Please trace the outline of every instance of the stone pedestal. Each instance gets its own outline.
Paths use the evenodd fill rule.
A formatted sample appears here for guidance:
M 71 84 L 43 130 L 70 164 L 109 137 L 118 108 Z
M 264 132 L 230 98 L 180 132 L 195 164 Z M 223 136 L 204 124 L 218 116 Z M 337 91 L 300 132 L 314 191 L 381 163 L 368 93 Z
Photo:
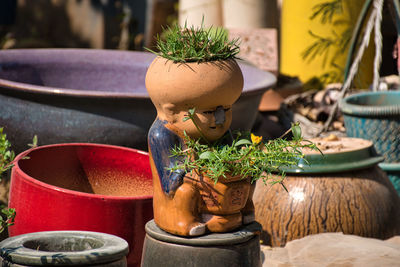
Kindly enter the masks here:
M 146 235 L 144 243 L 142 259 L 142 267 L 158 266 L 168 267 L 191 266 L 202 267 L 229 266 L 257 267 L 261 266 L 259 235 L 261 228 L 260 224 L 254 222 L 229 233 L 215 233 L 198 237 L 183 237 L 172 235 L 162 230 L 155 224 L 153 219 L 146 224 Z

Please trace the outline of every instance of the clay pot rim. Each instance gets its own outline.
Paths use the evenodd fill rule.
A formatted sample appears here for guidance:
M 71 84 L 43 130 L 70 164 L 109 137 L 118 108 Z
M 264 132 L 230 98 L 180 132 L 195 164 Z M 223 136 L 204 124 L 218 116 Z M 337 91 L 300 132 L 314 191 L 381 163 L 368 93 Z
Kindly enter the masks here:
M 25 83 L 10 81 L 11 80 L 0 79 L 0 87 L 8 88 L 23 92 L 40 94 L 51 95 L 58 95 L 78 97 L 110 98 L 108 97 L 117 98 L 148 98 L 147 93 L 134 93 L 112 92 L 102 91 L 100 92 L 88 90 L 71 89 L 58 87 L 46 86 L 42 86 Z M 129 57 L 136 56 L 144 59 L 144 62 L 136 61 L 142 64 L 147 68 L 155 56 L 150 53 L 134 51 L 124 51 L 100 49 L 70 48 L 41 48 L 37 49 L 13 49 L 0 51 L 0 57 L 2 53 L 13 53 L 13 52 L 30 54 L 31 53 L 36 53 L 45 56 L 51 55 L 55 56 L 64 53 L 76 56 L 81 54 L 86 56 L 90 56 L 94 63 L 100 61 L 100 57 L 96 57 L 96 54 L 107 55 L 116 55 L 119 56 L 113 59 L 115 61 L 119 60 L 129 61 Z
M 117 236 L 105 233 L 91 231 L 71 230 L 63 230 L 59 231 L 47 231 L 28 233 L 8 238 L 0 243 L 1 250 L 9 248 L 15 248 L 6 254 L 11 258 L 11 262 L 14 263 L 26 265 L 34 265 L 43 266 L 43 259 L 52 260 L 54 256 L 60 253 L 64 256 L 68 257 L 68 260 L 75 266 L 79 266 L 76 264 L 101 264 L 120 260 L 128 254 L 129 250 L 127 241 Z M 102 246 L 95 248 L 79 251 L 51 251 L 37 250 L 23 246 L 27 241 L 42 240 L 48 238 L 56 239 L 59 238 L 74 238 L 81 239 L 84 237 L 100 241 Z M 89 255 L 98 255 L 95 257 L 88 258 Z
M 325 153 L 322 155 L 318 153 L 305 154 L 305 159 L 301 159 L 298 166 L 290 168 L 284 168 L 285 173 L 296 174 L 332 173 L 369 168 L 383 161 L 383 157 L 377 155 L 373 147 L 373 143 L 371 141 L 359 138 L 345 137 L 347 139 L 351 140 L 355 139 L 362 140 L 366 145 L 359 148 L 346 150 L 342 151 Z M 307 160 L 311 164 L 307 165 Z
M 249 180 L 250 183 L 250 177 L 243 177 L 240 175 L 232 176 L 228 173 L 227 175 L 226 173 L 227 178 L 220 176 L 217 181 L 217 183 L 227 184 L 230 183 L 240 181 L 244 181 Z M 213 183 L 215 182 L 214 179 L 210 178 L 207 174 L 204 174 L 199 178 L 199 182 Z
M 397 172 L 398 170 L 400 173 L 400 162 L 392 162 L 394 163 L 386 162 L 381 162 L 383 163 L 379 163 L 379 167 L 381 168 L 385 171 L 393 171 Z
M 81 55 L 90 56 L 93 63 L 101 61 L 100 55 L 116 55 L 117 57 L 112 59 L 115 61 L 119 61 L 130 62 L 131 57 L 137 57 L 136 62 L 143 65 L 147 69 L 156 57 L 157 56 L 149 52 L 135 51 L 123 51 L 102 49 L 68 48 L 44 48 L 40 49 L 20 49 L 0 50 L 0 55 L 7 53 L 16 53 L 20 54 L 25 53 L 35 53 L 45 55 L 61 55 L 67 53 L 71 55 Z M 128 99 L 133 98 L 146 99 L 150 99 L 147 91 L 140 93 L 134 92 L 130 93 L 103 91 L 100 92 L 88 90 L 70 89 L 58 87 L 44 86 L 35 85 L 26 83 L 16 82 L 4 79 L 0 79 L 0 88 L 2 87 L 29 93 L 59 96 L 84 97 L 93 98 L 115 98 Z M 257 82 L 246 86 L 246 80 L 245 82 L 243 91 L 241 95 L 254 95 L 265 91 L 275 85 L 277 81 L 276 77 L 270 72 L 264 71 L 245 61 L 241 60 L 236 60 L 243 73 L 251 73 L 251 76 L 258 76 Z M 252 69 L 247 72 L 243 69 Z M 138 60 L 139 58 L 144 60 L 142 61 Z
M 77 197 L 85 198 L 105 200 L 131 201 L 132 200 L 152 200 L 153 196 L 152 195 L 132 196 L 116 196 L 86 193 L 78 191 L 67 189 L 60 187 L 48 184 L 34 178 L 26 173 L 21 169 L 19 165 L 19 161 L 33 151 L 45 149 L 55 147 L 66 147 L 64 146 L 73 147 L 73 146 L 80 147 L 89 147 L 108 148 L 120 150 L 124 150 L 129 152 L 136 153 L 148 156 L 148 153 L 137 149 L 130 148 L 112 145 L 92 143 L 61 143 L 57 144 L 45 145 L 29 149 L 17 155 L 14 161 L 14 165 L 11 172 L 17 172 L 27 181 L 33 184 L 44 188 L 48 190 L 57 191 L 70 195 L 79 196 Z
M 349 137 L 345 136 L 347 137 L 339 137 L 339 140 L 334 140 L 338 142 L 342 140 L 346 142 L 354 143 L 358 142 L 359 146 L 360 147 L 346 148 L 345 148 L 340 151 L 322 151 L 324 155 L 343 153 L 365 149 L 369 149 L 373 147 L 373 143 L 372 141 L 356 137 Z M 321 137 L 316 138 L 312 138 L 308 139 L 310 141 L 314 143 L 321 142 L 332 142 L 324 140 L 325 139 Z M 306 156 L 315 155 L 321 155 L 320 152 L 312 150 L 313 151 L 307 151 L 303 152 Z
M 369 117 L 386 116 L 396 116 L 400 115 L 400 105 L 391 104 L 387 104 L 379 105 L 378 103 L 375 105 L 368 105 L 358 104 L 360 99 L 367 99 L 373 97 L 377 97 L 377 98 L 385 96 L 390 97 L 397 96 L 400 100 L 400 91 L 382 91 L 378 92 L 372 92 L 358 93 L 347 97 L 340 101 L 340 108 L 342 112 L 346 115 L 353 116 L 365 116 Z

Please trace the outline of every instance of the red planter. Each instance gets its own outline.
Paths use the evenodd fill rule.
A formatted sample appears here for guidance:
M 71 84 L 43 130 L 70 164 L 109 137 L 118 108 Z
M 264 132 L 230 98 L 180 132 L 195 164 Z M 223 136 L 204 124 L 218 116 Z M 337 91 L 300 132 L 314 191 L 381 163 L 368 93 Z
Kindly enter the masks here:
M 12 173 L 9 206 L 16 209 L 16 216 L 15 225 L 9 228 L 9 235 L 13 236 L 32 232 L 58 230 L 82 230 L 109 233 L 123 238 L 129 243 L 130 253 L 128 257 L 128 266 L 139 266 L 145 234 L 145 223 L 153 218 L 152 199 L 152 177 L 147 153 L 138 150 L 108 145 L 75 143 L 77 144 L 60 144 L 44 146 L 28 150 L 18 155 Z

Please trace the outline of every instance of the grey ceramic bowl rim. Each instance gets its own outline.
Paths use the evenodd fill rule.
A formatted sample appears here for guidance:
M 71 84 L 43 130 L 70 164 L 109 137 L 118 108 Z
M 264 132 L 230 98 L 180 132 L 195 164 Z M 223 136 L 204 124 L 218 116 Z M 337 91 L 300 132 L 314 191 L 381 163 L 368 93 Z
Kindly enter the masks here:
M 149 94 L 137 93 L 108 92 L 106 91 L 96 92 L 88 90 L 80 90 L 55 87 L 51 87 L 41 86 L 2 79 L 0 79 L 0 87 L 10 88 L 14 90 L 32 93 L 50 95 L 59 95 L 77 97 L 85 97 L 106 98 L 110 97 L 117 98 L 142 98 L 149 99 Z M 136 54 L 149 60 L 148 67 L 152 61 L 157 56 L 149 52 L 135 51 L 105 50 L 107 49 L 91 49 L 61 48 L 63 49 L 55 48 L 44 48 L 40 49 L 22 49 L 0 50 L 0 55 L 9 51 L 17 51 L 20 53 L 29 53 L 31 50 L 39 53 L 51 53 L 55 54 L 61 52 L 65 53 L 65 52 L 73 54 L 85 53 L 88 55 L 98 53 L 107 54 L 132 55 Z M 243 90 L 242 95 L 253 95 L 265 91 L 276 84 L 277 79 L 272 73 L 259 69 L 252 64 L 242 60 L 238 60 L 238 65 L 245 65 L 257 69 L 257 71 L 265 73 L 265 78 L 250 90 Z
M 400 115 L 400 104 L 398 105 L 373 106 L 371 105 L 359 105 L 351 103 L 353 101 L 358 98 L 365 98 L 374 95 L 400 95 L 400 91 L 383 91 L 379 92 L 372 92 L 358 93 L 347 97 L 340 101 L 340 108 L 342 112 L 346 115 L 359 116 L 372 116 L 370 117 L 379 116 L 391 116 Z
M 43 261 L 47 260 L 49 264 L 54 258 L 54 256 L 60 255 L 68 259 L 72 264 L 96 264 L 110 262 L 122 259 L 124 257 L 128 254 L 129 250 L 128 244 L 124 239 L 110 234 L 87 231 L 43 231 L 19 235 L 14 237 L 7 238 L 0 243 L 0 252 L 2 257 L 14 263 L 26 265 L 43 265 Z M 29 248 L 23 246 L 25 242 L 41 238 L 53 237 L 56 235 L 60 235 L 66 238 L 83 238 L 85 237 L 98 240 L 104 244 L 101 247 L 82 251 L 64 252 L 54 251 L 42 251 Z M 58 263 L 57 265 L 66 265 L 64 264 Z

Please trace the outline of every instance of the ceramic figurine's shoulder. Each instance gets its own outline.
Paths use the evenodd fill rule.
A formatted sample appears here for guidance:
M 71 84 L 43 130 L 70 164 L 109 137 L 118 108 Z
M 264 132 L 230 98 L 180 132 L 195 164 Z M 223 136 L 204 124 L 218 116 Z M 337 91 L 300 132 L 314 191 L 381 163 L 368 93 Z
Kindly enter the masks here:
M 161 135 L 162 136 L 166 132 L 170 132 L 166 127 L 166 125 L 168 122 L 164 120 L 161 120 L 157 118 L 153 123 L 149 130 L 149 136 L 157 136 L 157 137 Z
M 155 164 L 162 188 L 164 192 L 168 194 L 172 193 L 173 194 L 176 190 L 183 182 L 183 178 L 185 174 L 183 170 L 178 171 L 174 172 L 169 171 L 166 167 L 170 168 L 174 166 L 179 159 L 175 157 L 171 157 L 170 150 L 177 145 L 181 145 L 181 140 L 174 132 L 169 130 L 166 126 L 167 122 L 157 119 L 150 128 L 148 136 L 148 141 L 151 154 L 151 158 Z

